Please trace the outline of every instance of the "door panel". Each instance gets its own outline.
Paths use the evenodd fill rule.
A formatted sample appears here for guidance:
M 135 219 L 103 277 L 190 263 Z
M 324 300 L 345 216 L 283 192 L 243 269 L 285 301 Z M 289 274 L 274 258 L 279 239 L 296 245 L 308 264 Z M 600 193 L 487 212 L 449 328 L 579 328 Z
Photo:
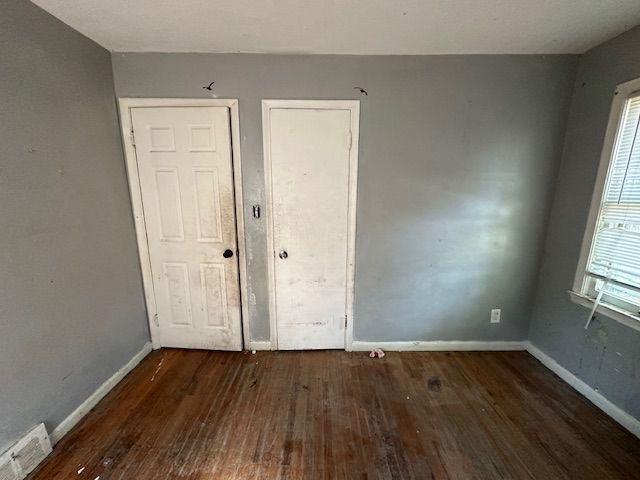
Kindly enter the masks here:
M 140 107 L 131 109 L 137 160 L 152 274 L 158 314 L 160 345 L 170 347 L 238 350 L 242 348 L 240 302 L 230 131 L 228 107 Z M 228 259 L 222 254 L 228 249 L 234 254 Z
M 271 184 L 274 257 L 275 303 L 278 344 L 278 349 L 301 349 L 344 348 L 347 279 L 349 173 L 351 111 L 338 109 L 272 108 L 270 112 Z M 281 258 L 280 252 L 286 252 L 286 258 Z

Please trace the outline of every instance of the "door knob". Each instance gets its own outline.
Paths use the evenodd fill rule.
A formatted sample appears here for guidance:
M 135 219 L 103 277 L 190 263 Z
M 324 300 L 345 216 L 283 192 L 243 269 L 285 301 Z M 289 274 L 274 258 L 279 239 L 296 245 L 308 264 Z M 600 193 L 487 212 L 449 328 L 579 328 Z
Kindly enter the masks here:
M 283 250 L 279 252 L 279 257 L 282 259 L 286 259 L 288 257 L 288 253 L 284 250 Z
M 229 258 L 233 256 L 233 251 L 229 249 L 228 249 L 224 251 L 223 256 L 225 258 Z

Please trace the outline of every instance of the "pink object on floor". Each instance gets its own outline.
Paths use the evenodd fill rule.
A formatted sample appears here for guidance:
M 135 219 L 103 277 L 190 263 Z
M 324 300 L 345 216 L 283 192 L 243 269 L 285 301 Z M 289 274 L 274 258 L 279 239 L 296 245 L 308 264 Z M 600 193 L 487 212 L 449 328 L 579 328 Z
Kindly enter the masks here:
M 370 358 L 380 358 L 384 357 L 385 354 L 382 349 L 376 348 L 372 350 L 369 355 Z

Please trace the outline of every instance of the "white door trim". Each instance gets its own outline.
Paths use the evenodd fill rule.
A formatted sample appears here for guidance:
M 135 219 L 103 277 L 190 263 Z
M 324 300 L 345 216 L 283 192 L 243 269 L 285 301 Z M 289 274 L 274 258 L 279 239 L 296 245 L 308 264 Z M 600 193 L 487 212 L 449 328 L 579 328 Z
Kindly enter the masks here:
M 230 114 L 231 145 L 236 217 L 236 229 L 238 253 L 243 339 L 245 349 L 251 344 L 249 323 L 247 277 L 242 180 L 238 99 L 141 98 L 119 98 L 118 101 L 126 166 L 130 193 L 146 302 L 148 319 L 153 349 L 160 349 L 157 320 L 157 310 L 146 231 L 136 153 L 133 143 L 131 109 L 138 107 L 228 107 Z
M 358 162 L 359 138 L 359 120 L 360 100 L 294 100 L 264 99 L 262 103 L 262 118 L 266 213 L 268 282 L 270 334 L 271 350 L 278 350 L 275 293 L 275 279 L 274 236 L 272 208 L 273 203 L 272 188 L 272 169 L 270 135 L 270 112 L 272 108 L 285 109 L 316 109 L 347 110 L 351 111 L 351 147 L 349 155 L 349 173 L 348 224 L 347 243 L 348 241 L 347 259 L 346 296 L 345 301 L 346 311 L 345 350 L 351 351 L 353 340 L 353 312 L 355 285 L 355 252 Z

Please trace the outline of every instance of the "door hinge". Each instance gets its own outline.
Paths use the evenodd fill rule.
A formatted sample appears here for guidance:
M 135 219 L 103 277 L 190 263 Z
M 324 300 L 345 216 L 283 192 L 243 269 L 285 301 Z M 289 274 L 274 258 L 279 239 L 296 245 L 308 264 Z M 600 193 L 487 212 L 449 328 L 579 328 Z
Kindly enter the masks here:
M 349 130 L 347 138 L 348 147 L 349 151 L 352 147 L 352 134 L 351 130 Z
M 347 318 L 348 318 L 347 314 L 345 314 L 344 319 L 344 325 L 346 329 L 348 321 Z
M 157 328 L 158 326 L 159 328 L 159 323 L 158 314 L 156 314 L 158 313 L 154 314 L 153 321 Z
M 136 146 L 135 139 L 135 135 L 133 129 L 130 132 L 130 141 L 131 145 L 135 147 Z

